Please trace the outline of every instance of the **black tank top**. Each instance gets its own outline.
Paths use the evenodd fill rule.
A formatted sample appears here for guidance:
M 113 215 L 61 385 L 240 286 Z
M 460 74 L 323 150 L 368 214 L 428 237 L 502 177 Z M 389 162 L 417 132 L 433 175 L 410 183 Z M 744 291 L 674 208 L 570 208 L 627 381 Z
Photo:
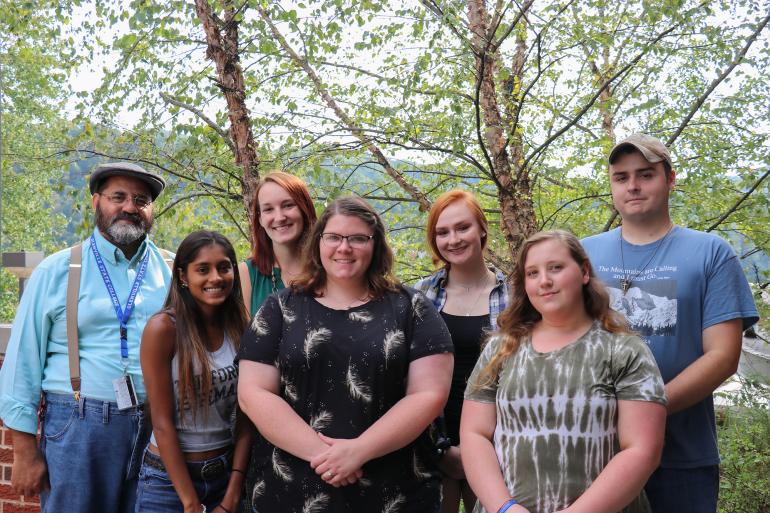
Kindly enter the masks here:
M 478 359 L 481 349 L 481 344 L 486 329 L 490 327 L 489 314 L 478 316 L 459 316 L 448 314 L 442 311 L 441 315 L 451 335 L 454 346 L 454 368 L 449 397 L 444 412 L 447 434 L 453 445 L 459 444 L 459 425 L 464 393 L 467 381 Z

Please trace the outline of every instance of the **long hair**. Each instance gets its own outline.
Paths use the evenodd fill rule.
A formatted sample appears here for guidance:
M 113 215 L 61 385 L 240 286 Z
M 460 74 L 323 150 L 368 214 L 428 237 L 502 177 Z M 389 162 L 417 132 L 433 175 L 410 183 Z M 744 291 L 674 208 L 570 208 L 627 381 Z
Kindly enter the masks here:
M 178 403 L 180 419 L 185 406 L 189 404 L 194 419 L 202 404 L 206 413 L 209 404 L 207 400 L 211 386 L 211 376 L 208 353 L 205 342 L 207 334 L 203 313 L 187 287 L 182 286 L 181 274 L 197 257 L 201 249 L 216 245 L 221 247 L 232 264 L 234 278 L 232 291 L 218 308 L 218 312 L 215 318 L 221 325 L 226 336 L 237 352 L 241 335 L 248 324 L 249 318 L 243 300 L 235 251 L 228 239 L 219 233 L 212 231 L 197 231 L 188 235 L 179 246 L 174 261 L 172 278 L 168 294 L 161 313 L 166 313 L 174 318 L 176 329 L 175 350 L 178 362 Z M 195 385 L 199 379 L 200 389 Z M 201 374 L 199 378 L 195 377 L 196 372 Z
M 260 211 L 258 197 L 260 189 L 268 182 L 275 183 L 286 191 L 299 208 L 303 222 L 303 234 L 298 247 L 302 246 L 303 240 L 316 220 L 316 213 L 307 185 L 299 177 L 280 171 L 272 171 L 261 178 L 254 191 L 254 221 L 252 225 L 252 250 L 250 259 L 261 274 L 271 276 L 275 260 L 272 241 L 268 236 L 266 231 L 259 222 Z
M 436 243 L 436 225 L 441 214 L 448 206 L 457 201 L 461 201 L 468 207 L 476 221 L 479 225 L 483 234 L 481 238 L 481 245 L 482 251 L 486 247 L 488 236 L 488 221 L 478 200 L 475 195 L 467 191 L 458 189 L 453 189 L 442 194 L 434 201 L 429 212 L 427 222 L 427 240 L 432 253 L 432 261 L 435 267 L 440 267 L 442 262 L 445 267 L 449 268 L 449 263 L 442 256 Z
M 335 215 L 340 215 L 358 218 L 371 228 L 373 237 L 372 242 L 374 244 L 371 262 L 366 272 L 366 278 L 370 293 L 373 298 L 379 298 L 387 291 L 393 291 L 397 289 L 399 283 L 392 274 L 394 258 L 393 253 L 386 240 L 384 225 L 380 217 L 370 204 L 361 198 L 353 196 L 347 196 L 336 199 L 329 204 L 311 230 L 305 242 L 303 253 L 304 266 L 302 274 L 295 283 L 295 290 L 302 290 L 317 296 L 326 285 L 327 275 L 321 261 L 320 252 L 321 237 L 330 218 Z
M 511 294 L 510 303 L 497 319 L 498 329 L 495 335 L 501 338 L 502 342 L 499 349 L 481 373 L 478 386 L 485 387 L 496 381 L 501 366 L 505 359 L 516 353 L 523 339 L 529 336 L 538 322 L 542 319 L 542 315 L 532 306 L 525 289 L 525 263 L 529 250 L 537 244 L 551 240 L 559 242 L 567 248 L 572 258 L 580 267 L 588 269 L 589 281 L 582 288 L 583 306 L 589 317 L 600 322 L 605 330 L 614 333 L 630 332 L 626 318 L 610 308 L 609 294 L 600 279 L 596 276 L 589 259 L 578 239 L 572 234 L 563 230 L 542 231 L 531 236 L 522 244 L 516 260 L 516 266 L 511 282 Z

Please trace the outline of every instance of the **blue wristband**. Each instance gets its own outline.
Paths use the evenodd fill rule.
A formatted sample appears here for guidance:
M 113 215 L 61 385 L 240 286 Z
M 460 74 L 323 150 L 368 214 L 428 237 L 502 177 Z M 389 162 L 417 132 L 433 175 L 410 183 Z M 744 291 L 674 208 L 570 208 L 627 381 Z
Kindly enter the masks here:
M 497 513 L 504 513 L 514 505 L 518 504 L 518 502 L 514 499 L 512 498 L 507 501 L 498 509 Z

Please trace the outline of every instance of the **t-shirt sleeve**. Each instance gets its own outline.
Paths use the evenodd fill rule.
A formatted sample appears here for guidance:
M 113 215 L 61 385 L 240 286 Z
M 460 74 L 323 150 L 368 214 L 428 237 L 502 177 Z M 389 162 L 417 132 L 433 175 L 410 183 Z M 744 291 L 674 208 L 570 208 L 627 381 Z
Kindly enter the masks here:
M 612 361 L 612 370 L 615 382 L 616 397 L 620 400 L 655 402 L 663 405 L 667 404 L 663 380 L 657 365 L 649 348 L 643 340 L 636 336 L 620 336 L 614 345 Z
M 708 274 L 703 311 L 703 324 L 702 329 L 733 319 L 742 318 L 744 331 L 758 321 L 758 313 L 755 305 L 750 287 L 736 255 L 726 242 L 719 240 L 715 249 L 715 260 L 712 269 Z
M 255 315 L 251 323 L 242 336 L 237 360 L 245 360 L 254 361 L 271 365 L 275 365 L 278 355 L 282 334 L 282 317 L 281 302 L 279 294 L 269 295 Z
M 484 348 L 468 380 L 464 396 L 465 399 L 478 402 L 487 403 L 495 403 L 498 384 L 497 380 L 480 387 L 481 372 L 486 367 L 497 352 L 500 346 L 500 341 L 499 337 L 492 337 Z
M 410 361 L 434 354 L 453 352 L 454 349 L 450 334 L 443 320 L 433 304 L 420 292 L 412 290 L 407 293 L 411 301 L 412 321 L 410 348 Z

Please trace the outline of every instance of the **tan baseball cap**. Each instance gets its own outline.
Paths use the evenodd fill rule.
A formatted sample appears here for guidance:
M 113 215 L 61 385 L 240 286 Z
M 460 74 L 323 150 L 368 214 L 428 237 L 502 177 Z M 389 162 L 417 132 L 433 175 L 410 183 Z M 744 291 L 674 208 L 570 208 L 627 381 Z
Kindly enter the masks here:
M 629 146 L 639 151 L 647 161 L 653 164 L 660 162 L 668 162 L 669 166 L 673 167 L 671 156 L 665 144 L 660 140 L 654 137 L 644 134 L 638 133 L 628 137 L 614 146 L 609 155 L 608 159 L 609 165 L 615 161 L 620 150 Z

